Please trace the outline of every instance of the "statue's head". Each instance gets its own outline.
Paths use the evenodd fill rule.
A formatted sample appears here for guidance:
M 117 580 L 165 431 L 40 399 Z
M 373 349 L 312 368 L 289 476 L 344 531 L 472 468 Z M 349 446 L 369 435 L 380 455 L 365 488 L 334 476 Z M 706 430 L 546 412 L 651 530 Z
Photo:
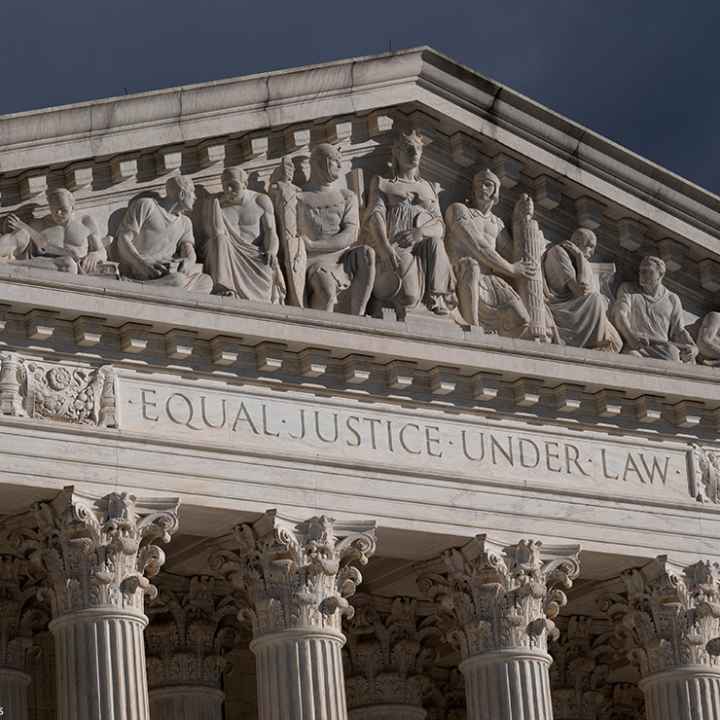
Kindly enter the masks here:
M 593 231 L 586 228 L 578 228 L 572 235 L 570 240 L 575 246 L 579 248 L 588 261 L 593 257 L 597 246 L 597 239 L 595 234 Z
M 476 205 L 488 205 L 492 208 L 499 203 L 501 183 L 499 177 L 488 168 L 484 168 L 474 175 L 472 183 L 473 199 Z
M 393 169 L 395 173 L 416 170 L 418 171 L 424 148 L 423 138 L 414 129 L 410 132 L 405 132 L 401 131 L 396 134 L 394 139 L 392 151 L 393 163 Z
M 225 168 L 222 174 L 221 179 L 224 194 L 227 200 L 234 200 L 240 197 L 247 188 L 248 184 L 248 176 L 245 170 L 238 166 L 234 166 Z
M 54 222 L 59 225 L 66 224 L 72 216 L 75 204 L 74 197 L 71 192 L 64 188 L 59 188 L 47 192 L 46 196 L 48 201 L 50 214 Z
M 284 155 L 281 161 L 280 172 L 280 176 L 283 181 L 288 182 L 292 182 L 294 178 L 295 172 L 295 165 L 293 159 L 290 155 Z
M 168 198 L 182 211 L 188 211 L 192 210 L 196 197 L 194 184 L 191 178 L 180 175 L 174 175 L 169 178 L 166 183 L 166 193 Z
M 654 256 L 647 256 L 642 259 L 639 267 L 638 282 L 642 289 L 652 292 L 661 284 L 666 271 L 666 264 L 661 258 Z
M 321 143 L 313 149 L 310 157 L 312 182 L 322 185 L 327 185 L 332 183 L 339 179 L 342 173 L 342 156 L 340 150 L 336 147 L 328 143 Z

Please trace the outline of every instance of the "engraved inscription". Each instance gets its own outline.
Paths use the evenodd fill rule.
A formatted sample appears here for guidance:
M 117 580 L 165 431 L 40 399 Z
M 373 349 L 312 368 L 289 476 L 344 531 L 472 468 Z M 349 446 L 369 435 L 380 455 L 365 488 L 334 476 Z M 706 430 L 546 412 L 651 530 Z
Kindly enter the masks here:
M 670 495 L 682 500 L 689 497 L 685 448 L 650 447 L 647 443 L 620 442 L 606 438 L 577 438 L 569 434 L 506 426 L 474 418 L 452 419 L 419 416 L 386 407 L 366 409 L 360 404 L 323 403 L 306 397 L 282 399 L 259 394 L 232 393 L 129 381 L 125 414 L 128 430 L 192 439 L 196 442 L 246 448 L 252 451 L 277 453 L 281 457 L 306 456 L 309 451 L 320 460 L 352 462 L 356 466 L 394 466 L 456 478 L 485 479 L 530 487 L 540 484 L 582 489 L 603 494 Z

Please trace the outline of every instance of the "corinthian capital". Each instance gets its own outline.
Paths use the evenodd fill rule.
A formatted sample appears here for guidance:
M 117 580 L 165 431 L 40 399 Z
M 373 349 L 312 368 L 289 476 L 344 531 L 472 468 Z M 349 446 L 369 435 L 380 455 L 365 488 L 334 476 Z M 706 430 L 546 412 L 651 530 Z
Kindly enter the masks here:
M 299 522 L 279 516 L 276 511 L 270 510 L 252 525 L 243 524 L 234 527 L 235 550 L 218 552 L 211 559 L 211 567 L 222 574 L 238 591 L 238 598 L 243 608 L 240 614 L 251 619 L 255 637 L 295 629 L 329 629 L 340 633 L 342 616 L 352 617 L 353 611 L 346 598 L 352 595 L 362 580 L 361 572 L 352 563 L 364 565 L 375 550 L 375 522 L 339 524 L 324 515 Z
M 99 499 L 79 494 L 71 487 L 63 490 L 53 501 L 37 503 L 33 507 L 43 545 L 34 556 L 47 573 L 48 591 L 54 617 L 92 608 L 112 608 L 143 612 L 145 595 L 154 598 L 158 590 L 150 584 L 149 578 L 157 574 L 165 561 L 165 553 L 153 542 L 157 540 L 167 543 L 177 528 L 179 499 L 139 499 L 126 493 L 111 493 Z
M 238 634 L 237 619 L 237 605 L 229 598 L 218 597 L 214 578 L 197 576 L 183 582 L 183 588 L 170 589 L 161 585 L 158 597 L 148 607 L 150 622 L 145 631 L 148 678 L 150 689 L 172 685 L 201 686 L 220 689 L 222 673 L 227 664 L 222 654 L 234 645 Z
M 27 528 L 12 527 L 5 523 L 0 526 L 0 668 L 8 668 L 28 673 L 33 646 L 32 634 L 46 627 L 49 618 L 47 610 L 37 602 L 39 577 L 29 558 L 38 546 L 36 535 Z
M 695 665 L 720 668 L 720 564 L 708 562 L 698 562 L 683 569 L 669 562 L 666 556 L 660 556 L 643 568 L 628 570 L 621 575 L 626 589 L 624 594 L 606 596 L 602 601 L 603 610 L 614 621 L 615 645 L 638 666 L 642 676 Z
M 569 589 L 579 573 L 579 546 L 545 547 L 536 540 L 523 540 L 514 545 L 504 547 L 487 539 L 486 535 L 478 535 L 461 548 L 448 550 L 436 561 L 419 566 L 418 584 L 423 594 L 437 603 L 440 621 L 448 640 L 459 649 L 464 659 L 482 653 L 513 649 L 538 649 L 546 651 L 548 638 L 554 639 L 558 634 L 554 620 L 567 601 L 564 590 Z
M 430 672 L 440 638 L 440 632 L 417 614 L 417 600 L 410 598 L 376 598 L 366 595 L 358 595 L 351 601 L 356 614 L 346 623 L 347 644 L 344 651 L 348 705 L 350 709 L 378 705 L 406 705 L 422 707 L 424 697 L 432 687 Z

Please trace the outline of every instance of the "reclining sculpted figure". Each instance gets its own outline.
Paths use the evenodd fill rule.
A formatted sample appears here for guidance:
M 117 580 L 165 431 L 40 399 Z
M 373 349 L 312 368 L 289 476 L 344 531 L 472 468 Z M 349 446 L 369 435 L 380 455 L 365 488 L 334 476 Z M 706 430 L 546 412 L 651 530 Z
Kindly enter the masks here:
M 127 278 L 209 294 L 213 286 L 212 278 L 202 272 L 202 267 L 197 262 L 192 224 L 186 213 L 192 210 L 195 200 L 195 191 L 192 179 L 177 175 L 169 178 L 166 183 L 166 197 L 159 200 L 149 197 L 138 198 L 132 202 L 126 211 L 110 250 L 110 258 L 119 262 L 121 275 Z
M 107 259 L 107 255 L 102 236 L 93 218 L 89 215 L 75 211 L 75 198 L 68 189 L 61 188 L 46 192 L 50 214 L 32 223 L 25 223 L 13 214 L 8 217 L 8 225 L 12 232 L 0 237 L 0 257 L 28 266 L 74 273 L 96 273 Z
M 407 311 L 423 302 L 428 309 L 439 315 L 449 315 L 448 302 L 452 299 L 454 281 L 451 267 L 444 243 L 445 228 L 435 187 L 421 176 L 419 167 L 423 151 L 423 139 L 415 131 L 398 134 L 393 145 L 393 177 L 375 177 L 372 182 L 365 219 L 368 244 L 376 251 L 377 269 L 373 292 L 373 315 L 379 314 L 383 306 L 394 307 L 398 319 L 403 319 Z
M 689 363 L 694 361 L 698 349 L 683 323 L 683 311 L 680 298 L 662 284 L 666 269 L 664 261 L 658 257 L 647 256 L 641 260 L 637 282 L 626 282 L 619 287 L 617 299 L 612 308 L 611 315 L 625 342 L 623 353 L 644 357 L 677 361 Z

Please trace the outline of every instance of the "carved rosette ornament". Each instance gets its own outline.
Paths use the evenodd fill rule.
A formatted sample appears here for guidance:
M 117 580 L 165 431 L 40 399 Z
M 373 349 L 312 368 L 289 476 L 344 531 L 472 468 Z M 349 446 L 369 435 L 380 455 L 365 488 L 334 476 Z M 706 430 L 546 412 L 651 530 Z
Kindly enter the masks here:
M 179 501 L 175 499 L 138 499 L 126 493 L 112 493 L 98 499 L 76 494 L 72 488 L 65 488 L 52 502 L 37 503 L 33 508 L 43 544 L 32 558 L 47 574 L 47 591 L 54 619 L 49 625 L 54 636 L 58 666 L 65 669 L 58 673 L 58 720 L 113 720 L 120 715 L 126 720 L 149 720 L 149 712 L 143 631 L 148 621 L 143 611 L 145 597 L 154 598 L 158 591 L 147 579 L 158 573 L 165 560 L 164 552 L 153 541 L 168 542 L 178 526 L 177 514 Z
M 441 633 L 417 615 L 417 601 L 412 598 L 373 598 L 367 595 L 358 595 L 351 601 L 356 613 L 346 626 L 348 640 L 345 650 L 346 689 L 351 720 L 358 718 L 370 718 L 377 720 L 393 718 L 422 719 L 426 717 L 422 702 L 432 689 L 432 681 L 429 674 Z
M 554 621 L 567 599 L 563 590 L 571 587 L 573 579 L 579 574 L 579 546 L 545 547 L 536 540 L 523 540 L 515 545 L 504 547 L 479 534 L 460 549 L 452 549 L 443 553 L 439 561 L 420 568 L 419 585 L 422 592 L 437 603 L 440 626 L 448 639 L 461 653 L 462 660 L 460 668 L 465 677 L 468 717 L 474 720 L 511 720 L 524 715 L 508 700 L 519 687 L 520 704 L 540 720 L 551 720 L 552 712 L 548 670 L 551 660 L 547 652 L 548 639 L 556 639 L 559 634 Z
M 233 531 L 238 547 L 233 551 L 221 551 L 211 558 L 211 567 L 222 574 L 236 589 L 241 608 L 240 619 L 251 619 L 254 638 L 251 647 L 257 658 L 258 678 L 258 703 L 260 720 L 314 720 L 322 716 L 342 720 L 347 718 L 341 651 L 345 638 L 341 631 L 342 617 L 352 618 L 354 611 L 347 599 L 361 582 L 361 573 L 352 563 L 366 564 L 375 549 L 374 523 L 336 524 L 332 519 L 322 516 L 299 522 L 280 517 L 275 511 L 269 511 L 252 525 L 239 525 Z
M 161 588 L 159 596 L 147 609 L 151 621 L 145 631 L 151 714 L 154 720 L 166 718 L 201 718 L 221 720 L 224 694 L 221 688 L 222 672 L 228 668 L 223 652 L 234 645 L 237 633 L 237 607 L 231 598 L 218 599 L 214 578 L 196 576 L 191 579 L 185 592 Z
M 88 424 L 103 427 L 117 427 L 117 379 L 114 367 L 107 365 L 96 369 L 43 363 L 11 353 L 0 353 L 0 414 L 35 417 L 77 424 Z
M 622 577 L 627 588 L 624 594 L 605 597 L 602 602 L 604 610 L 614 623 L 614 646 L 638 667 L 649 720 L 674 720 L 681 718 L 708 720 L 720 717 L 720 567 L 717 563 L 698 562 L 683 569 L 670 563 L 666 556 L 661 556 L 643 568 L 626 571 Z

